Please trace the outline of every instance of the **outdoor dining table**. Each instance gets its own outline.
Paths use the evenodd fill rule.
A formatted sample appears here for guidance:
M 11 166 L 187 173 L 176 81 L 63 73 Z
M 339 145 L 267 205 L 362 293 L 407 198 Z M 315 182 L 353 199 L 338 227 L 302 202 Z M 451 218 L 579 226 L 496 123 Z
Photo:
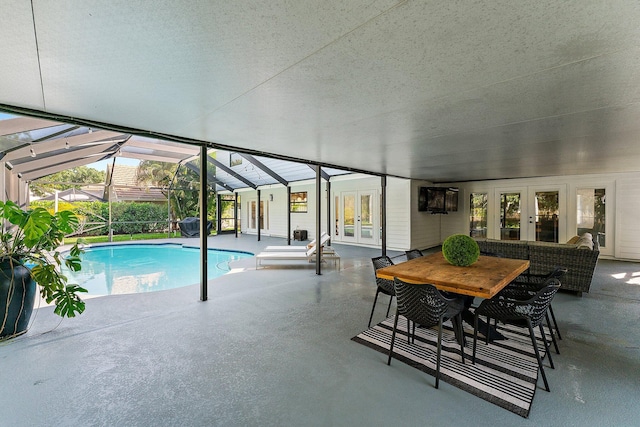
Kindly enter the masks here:
M 469 266 L 463 267 L 451 265 L 440 252 L 435 253 L 376 270 L 376 277 L 391 280 L 395 277 L 409 283 L 421 284 L 426 283 L 434 285 L 438 290 L 459 294 L 485 298 L 491 298 L 529 268 L 529 260 L 514 259 L 486 256 L 480 256 L 477 262 Z

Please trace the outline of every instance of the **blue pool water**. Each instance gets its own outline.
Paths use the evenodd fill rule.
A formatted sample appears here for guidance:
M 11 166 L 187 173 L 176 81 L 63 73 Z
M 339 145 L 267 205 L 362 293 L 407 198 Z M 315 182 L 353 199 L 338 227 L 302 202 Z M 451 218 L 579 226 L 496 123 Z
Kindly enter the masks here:
M 125 245 L 112 245 L 87 248 L 82 256 L 82 270 L 74 273 L 63 267 L 64 274 L 68 277 L 69 281 L 87 289 L 89 295 L 103 295 L 148 292 L 175 288 L 200 283 L 200 255 L 199 248 L 191 248 L 176 244 L 129 244 Z M 245 252 L 208 249 L 208 279 L 216 278 L 230 271 L 229 262 L 253 256 L 253 254 Z

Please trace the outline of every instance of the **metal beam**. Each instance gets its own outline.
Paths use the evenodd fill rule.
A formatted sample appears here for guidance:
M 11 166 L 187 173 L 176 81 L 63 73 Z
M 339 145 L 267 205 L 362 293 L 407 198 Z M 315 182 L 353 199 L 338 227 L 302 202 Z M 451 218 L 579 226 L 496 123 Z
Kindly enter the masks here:
M 7 150 L 6 153 L 5 161 L 12 161 L 16 159 L 30 157 L 30 150 L 33 148 L 39 156 L 39 154 L 61 150 L 67 147 L 75 147 L 87 144 L 98 145 L 105 144 L 105 145 L 123 142 L 118 139 L 128 137 L 131 135 L 110 131 L 94 131 L 96 132 L 72 136 L 73 137 L 60 138 L 35 145 L 29 144 L 24 145 L 19 148 L 12 150 Z
M 77 126 L 70 125 L 70 127 L 53 133 L 48 135 L 31 141 L 33 143 L 37 143 L 49 140 L 61 135 L 68 133 L 77 129 L 81 127 L 76 125 Z
M 254 165 L 285 186 L 286 186 L 290 183 L 262 163 L 253 156 L 249 154 L 239 153 L 238 154 Z
M 29 117 L 16 117 L 18 118 L 9 119 L 0 121 L 0 136 L 10 135 L 18 133 L 62 125 L 66 123 L 44 119 Z
M 242 182 L 253 189 L 257 189 L 257 185 L 240 175 L 216 159 L 212 158 L 211 156 L 207 156 L 207 161 L 208 161 L 225 172 Z
M 12 162 L 14 173 L 27 173 L 36 171 L 43 168 L 51 167 L 57 165 L 63 165 L 70 161 L 88 156 L 92 156 L 102 153 L 106 155 L 105 151 L 115 152 L 112 147 L 98 146 L 92 146 L 73 150 L 65 150 L 59 154 L 45 156 L 47 155 L 39 155 L 34 158 L 30 156 L 20 163 Z
M 207 171 L 205 176 L 209 179 L 208 180 L 219 185 L 225 189 L 231 192 L 235 191 L 234 190 L 234 189 L 223 182 Z M 199 175 L 201 169 L 191 163 L 186 163 L 183 165 L 197 174 Z M 205 163 L 206 165 L 206 160 Z
M 329 175 L 320 168 L 320 172 L 323 179 L 327 181 L 331 180 L 330 179 L 330 175 Z M 312 170 L 316 171 L 316 167 L 315 165 L 307 164 Z

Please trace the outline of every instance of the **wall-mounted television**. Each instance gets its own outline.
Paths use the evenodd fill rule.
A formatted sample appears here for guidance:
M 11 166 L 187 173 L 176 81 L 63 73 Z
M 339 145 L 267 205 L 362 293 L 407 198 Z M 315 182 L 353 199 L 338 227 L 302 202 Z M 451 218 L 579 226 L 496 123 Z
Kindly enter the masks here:
M 419 187 L 418 202 L 418 210 L 421 211 L 434 213 L 445 213 L 455 211 L 457 211 L 458 205 L 458 188 L 448 187 Z

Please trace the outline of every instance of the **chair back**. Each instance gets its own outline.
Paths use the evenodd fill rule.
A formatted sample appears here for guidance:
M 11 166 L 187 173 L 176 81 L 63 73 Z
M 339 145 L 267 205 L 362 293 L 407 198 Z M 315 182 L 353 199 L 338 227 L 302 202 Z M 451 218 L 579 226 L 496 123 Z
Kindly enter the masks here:
M 568 270 L 567 268 L 560 266 L 556 266 L 553 271 L 548 274 L 546 278 L 547 279 L 557 279 L 558 281 L 562 282 L 562 278 L 567 274 Z
M 413 259 L 422 257 L 423 255 L 422 251 L 418 249 L 414 249 L 406 251 L 405 252 L 407 260 L 411 260 Z
M 526 309 L 527 313 L 526 314 L 530 317 L 532 325 L 539 325 L 544 319 L 548 308 L 561 285 L 559 280 L 555 278 L 546 280 L 544 285 L 529 301 L 529 305 Z
M 398 313 L 410 320 L 420 325 L 427 327 L 438 325 L 442 317 L 447 311 L 448 307 L 448 303 L 440 293 L 433 285 L 427 284 L 410 284 L 396 278 L 394 282 L 397 301 L 397 305 Z
M 391 295 L 395 295 L 394 285 L 393 281 L 376 277 L 376 282 L 377 286 L 383 290 L 386 294 Z M 387 256 L 380 256 L 372 258 L 373 268 L 374 266 L 374 272 L 381 268 L 390 266 L 394 265 L 393 261 Z

